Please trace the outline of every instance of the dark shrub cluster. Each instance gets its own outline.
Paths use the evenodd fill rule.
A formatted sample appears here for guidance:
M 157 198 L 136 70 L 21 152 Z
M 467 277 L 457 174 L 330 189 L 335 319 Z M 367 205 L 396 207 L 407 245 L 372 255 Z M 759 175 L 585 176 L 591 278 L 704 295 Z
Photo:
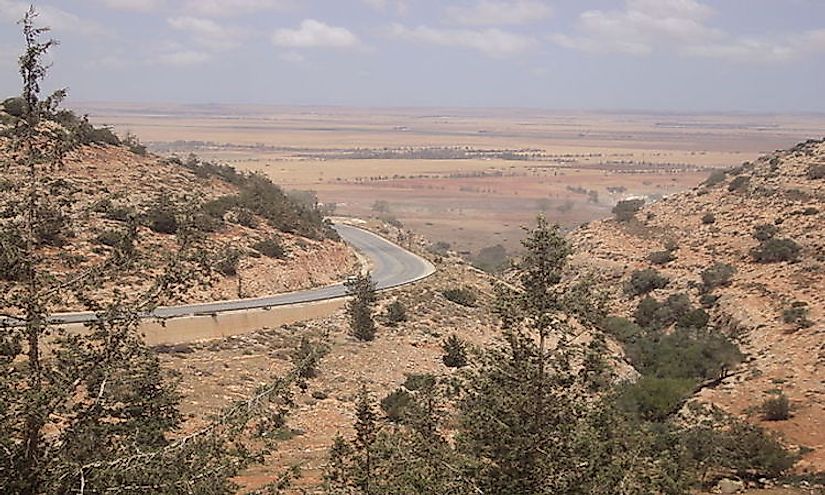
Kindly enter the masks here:
M 736 271 L 732 264 L 717 262 L 712 265 L 701 272 L 701 276 L 703 285 L 703 289 L 707 292 L 711 291 L 716 288 L 729 285 Z
M 466 344 L 458 337 L 454 333 L 442 342 L 442 347 L 443 351 L 442 360 L 445 366 L 452 368 L 459 368 L 467 365 L 467 361 Z
M 806 175 L 808 179 L 814 180 L 825 179 L 825 164 L 812 164 L 808 169 Z
M 255 243 L 251 247 L 265 256 L 276 259 L 283 259 L 286 255 L 286 251 L 278 237 L 274 236 L 270 236 Z
M 771 238 L 761 243 L 750 251 L 754 260 L 760 263 L 789 262 L 797 261 L 800 256 L 801 248 L 796 242 L 791 239 L 785 238 Z
M 636 270 L 632 273 L 630 278 L 626 283 L 624 289 L 626 294 L 633 296 L 637 296 L 645 294 L 657 289 L 661 289 L 667 286 L 669 282 L 668 278 L 662 275 L 656 269 L 648 268 L 649 269 Z
M 768 421 L 783 421 L 789 419 L 790 415 L 790 403 L 786 395 L 782 393 L 778 393 L 768 398 L 762 403 L 760 408 L 764 419 Z
M 707 212 L 702 216 L 701 220 L 702 224 L 708 225 L 710 224 L 714 224 L 716 221 L 716 217 L 713 213 L 709 212 Z
M 389 304 L 386 309 L 385 319 L 388 325 L 395 326 L 399 323 L 407 321 L 407 315 L 406 306 L 401 301 L 397 300 Z
M 242 254 L 240 250 L 230 248 L 221 253 L 215 264 L 215 269 L 220 273 L 226 276 L 231 277 L 237 275 Z
M 645 205 L 645 199 L 629 199 L 620 201 L 613 207 L 612 212 L 617 220 L 621 222 L 625 222 L 635 218 L 635 214 Z
M 444 290 L 442 292 L 445 298 L 450 301 L 457 304 L 469 307 L 475 307 L 477 304 L 477 298 L 476 294 L 472 289 L 465 287 L 457 287 Z
M 779 233 L 779 229 L 776 225 L 772 224 L 761 224 L 754 227 L 753 237 L 759 241 L 763 242 L 773 238 Z
M 681 328 L 703 328 L 710 319 L 704 310 L 694 308 L 691 303 L 687 294 L 680 293 L 669 296 L 665 301 L 661 302 L 649 296 L 641 300 L 634 313 L 634 320 L 640 326 L 651 329 L 662 329 L 674 324 Z
M 746 189 L 750 182 L 750 177 L 746 176 L 736 176 L 731 182 L 728 186 L 728 191 L 733 192 L 737 192 Z
M 808 319 L 809 309 L 808 303 L 803 301 L 794 301 L 789 307 L 783 310 L 782 315 L 782 321 L 787 324 L 792 324 L 799 328 L 807 328 L 813 325 L 813 322 Z

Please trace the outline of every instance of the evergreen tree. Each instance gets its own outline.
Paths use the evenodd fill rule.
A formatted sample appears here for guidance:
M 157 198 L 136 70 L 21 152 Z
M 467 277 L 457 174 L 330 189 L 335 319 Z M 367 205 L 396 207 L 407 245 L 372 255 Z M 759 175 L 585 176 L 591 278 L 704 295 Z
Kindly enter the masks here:
M 346 309 L 350 325 L 350 335 L 362 341 L 369 341 L 374 340 L 376 332 L 375 322 L 373 316 L 373 307 L 376 301 L 375 286 L 369 274 L 359 274 L 346 282 L 347 291 L 351 298 L 347 304 Z

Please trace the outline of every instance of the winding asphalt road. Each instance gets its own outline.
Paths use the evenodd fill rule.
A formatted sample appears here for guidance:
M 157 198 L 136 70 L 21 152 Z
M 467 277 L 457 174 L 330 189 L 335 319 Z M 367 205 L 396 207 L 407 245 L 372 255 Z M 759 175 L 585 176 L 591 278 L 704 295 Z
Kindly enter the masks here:
M 353 226 L 335 223 L 334 228 L 343 239 L 372 262 L 371 276 L 379 291 L 411 283 L 424 278 L 435 272 L 435 268 L 431 263 L 375 234 Z M 302 291 L 255 298 L 183 305 L 158 308 L 146 317 L 151 318 L 172 318 L 189 316 L 214 314 L 223 312 L 262 309 L 280 306 L 333 299 L 346 296 L 346 289 L 342 282 L 334 285 Z M 80 313 L 63 313 L 52 315 L 53 322 L 66 324 L 90 322 L 96 320 L 96 314 L 89 312 Z

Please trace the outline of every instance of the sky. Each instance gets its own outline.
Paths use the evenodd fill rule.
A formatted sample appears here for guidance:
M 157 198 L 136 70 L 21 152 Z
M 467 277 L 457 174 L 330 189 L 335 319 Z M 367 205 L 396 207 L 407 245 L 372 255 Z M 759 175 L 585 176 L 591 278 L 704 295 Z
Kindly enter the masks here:
M 50 55 L 53 66 L 46 88 L 69 87 L 71 101 L 226 103 L 400 107 L 523 107 L 567 110 L 730 111 L 755 112 L 825 112 L 825 0 L 84 0 L 36 0 L 40 23 L 52 27 L 51 35 L 62 43 Z M 23 45 L 17 21 L 29 5 L 29 1 L 0 0 L 0 95 L 20 93 L 16 62 Z

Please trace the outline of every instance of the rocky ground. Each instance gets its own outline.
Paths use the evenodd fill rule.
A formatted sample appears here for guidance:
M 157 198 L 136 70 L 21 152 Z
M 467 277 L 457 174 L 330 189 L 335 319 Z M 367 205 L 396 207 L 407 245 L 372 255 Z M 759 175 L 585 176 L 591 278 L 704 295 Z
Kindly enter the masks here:
M 621 286 L 633 270 L 654 267 L 671 280 L 668 286 L 653 293 L 659 299 L 678 292 L 687 292 L 698 305 L 702 270 L 717 262 L 728 263 L 737 269 L 730 285 L 713 291 L 721 297 L 711 310 L 714 326 L 734 338 L 747 356 L 737 373 L 717 389 L 703 391 L 699 397 L 781 433 L 789 444 L 806 447 L 800 470 L 825 471 L 825 180 L 819 173 L 825 165 L 825 141 L 807 142 L 788 151 L 778 152 L 728 171 L 716 184 L 701 186 L 643 207 L 630 222 L 620 222 L 614 219 L 594 222 L 570 234 L 577 249 L 575 266 L 591 272 L 613 293 L 616 313 L 629 315 L 639 301 L 622 294 Z M 771 224 L 778 228 L 777 238 L 790 238 L 802 247 L 798 262 L 756 263 L 749 252 L 760 243 L 751 235 L 757 225 Z M 782 391 L 791 399 L 792 417 L 785 421 L 763 421 L 755 410 L 770 392 Z M 807 324 L 785 323 L 782 313 L 798 301 L 808 309 Z M 674 261 L 655 267 L 647 258 L 653 252 L 664 250 L 668 243 L 676 245 Z

